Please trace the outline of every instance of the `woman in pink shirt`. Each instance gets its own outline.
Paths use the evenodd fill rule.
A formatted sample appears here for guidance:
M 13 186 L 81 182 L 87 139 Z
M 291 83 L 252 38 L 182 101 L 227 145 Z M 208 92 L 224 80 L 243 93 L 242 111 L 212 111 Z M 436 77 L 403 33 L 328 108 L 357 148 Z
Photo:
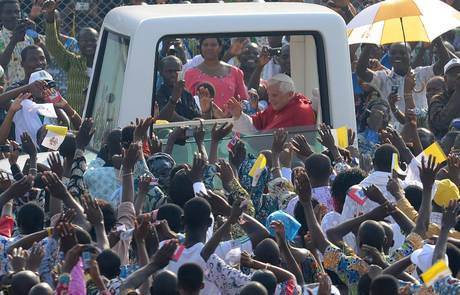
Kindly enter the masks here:
M 209 84 L 214 88 L 215 97 L 214 98 L 214 102 L 218 107 L 222 109 L 228 100 L 232 97 L 243 99 L 247 99 L 248 97 L 247 90 L 244 81 L 244 75 L 242 71 L 235 67 L 221 61 L 220 57 L 222 50 L 222 40 L 215 38 L 207 38 L 200 40 L 200 48 L 204 61 L 198 66 L 187 71 L 184 78 L 186 89 L 193 95 L 195 95 L 198 87 L 204 83 Z

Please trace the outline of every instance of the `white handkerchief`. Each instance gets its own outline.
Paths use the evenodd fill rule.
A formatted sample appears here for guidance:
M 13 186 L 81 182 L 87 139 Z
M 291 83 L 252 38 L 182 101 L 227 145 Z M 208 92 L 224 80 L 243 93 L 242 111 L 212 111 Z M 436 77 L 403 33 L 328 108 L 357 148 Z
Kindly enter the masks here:
M 49 103 L 39 104 L 37 104 L 31 100 L 27 99 L 26 99 L 22 101 L 21 105 L 23 106 L 24 110 L 28 112 L 32 112 L 34 111 L 45 117 L 53 118 L 57 118 L 57 117 L 53 104 Z

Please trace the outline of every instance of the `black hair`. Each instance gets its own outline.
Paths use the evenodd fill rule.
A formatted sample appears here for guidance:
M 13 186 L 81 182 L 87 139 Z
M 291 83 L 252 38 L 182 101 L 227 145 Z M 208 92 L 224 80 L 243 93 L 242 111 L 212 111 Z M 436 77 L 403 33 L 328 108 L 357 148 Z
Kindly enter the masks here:
M 382 144 L 375 152 L 373 162 L 375 170 L 378 171 L 386 172 L 390 173 L 392 170 L 392 158 L 394 153 L 399 154 L 398 150 L 392 145 L 390 144 Z
M 16 217 L 18 227 L 23 235 L 27 235 L 43 230 L 44 225 L 44 221 L 45 215 L 43 209 L 34 202 L 29 202 L 22 206 L 19 210 Z
M 106 249 L 99 254 L 96 259 L 98 263 L 100 271 L 101 274 L 110 280 L 115 278 L 120 274 L 121 260 L 119 256 L 112 250 L 108 249 Z
M 341 172 L 337 175 L 332 183 L 331 190 L 331 194 L 333 198 L 336 211 L 340 213 L 342 210 L 343 205 L 345 201 L 347 192 L 351 186 L 356 185 L 362 182 L 366 177 L 366 173 L 362 169 L 358 168 L 354 168 Z
M 51 295 L 55 294 L 53 290 L 50 285 L 44 282 L 36 285 L 34 287 L 30 289 L 29 294 L 30 295 Z
M 178 294 L 177 287 L 177 277 L 173 272 L 164 270 L 157 273 L 154 278 L 153 281 L 151 289 L 151 295 L 176 295 Z
M 194 263 L 186 263 L 179 268 L 177 276 L 178 280 L 178 286 L 179 288 L 189 292 L 197 292 L 202 288 L 204 276 L 203 271 L 200 266 Z
M 399 293 L 398 280 L 397 282 L 396 278 L 390 275 L 380 275 L 375 278 L 372 281 L 370 288 L 370 295 L 398 295 Z
M 173 176 L 170 183 L 169 191 L 169 195 L 173 203 L 177 204 L 178 206 L 183 207 L 185 203 L 193 198 L 194 196 L 193 184 L 189 177 L 185 171 L 180 171 Z
M 200 49 L 201 49 L 203 42 L 208 39 L 216 39 L 219 45 L 219 46 L 223 46 L 223 40 L 221 38 L 213 37 L 204 37 L 199 39 L 199 45 Z
M 416 185 L 408 185 L 404 190 L 406 199 L 408 200 L 417 212 L 420 208 L 422 200 L 423 189 L 420 187 Z
M 382 251 L 384 247 L 385 236 L 385 230 L 379 222 L 372 220 L 367 220 L 361 224 L 359 228 L 358 234 L 359 240 L 359 248 L 364 244 L 377 248 L 380 251 Z
M 112 228 L 116 225 L 118 219 L 117 217 L 117 213 L 115 209 L 110 203 L 106 201 L 101 199 L 97 199 L 96 201 L 100 208 L 102 212 L 104 220 L 104 224 L 105 230 L 108 234 L 110 232 Z
M 157 220 L 165 220 L 167 221 L 170 228 L 172 230 L 177 233 L 182 231 L 183 228 L 181 222 L 181 216 L 183 215 L 183 211 L 182 208 L 175 204 L 169 203 L 171 204 L 166 204 L 162 206 L 158 209 Z
M 65 136 L 64 140 L 60 146 L 59 149 L 59 153 L 62 157 L 70 159 L 73 159 L 75 154 L 76 148 L 76 139 L 74 135 L 70 133 Z
M 460 249 L 451 243 L 447 243 L 447 246 L 446 253 L 448 257 L 449 267 L 452 273 L 453 278 L 454 277 L 458 277 L 457 276 L 460 270 Z
M 258 282 L 262 284 L 267 290 L 268 295 L 272 295 L 275 293 L 277 285 L 277 280 L 275 275 L 271 271 L 267 270 L 258 270 L 251 276 L 251 281 Z
M 80 40 L 81 35 L 87 32 L 96 32 L 97 35 L 98 33 L 98 31 L 94 28 L 90 27 L 86 26 L 88 27 L 84 27 L 79 30 L 76 36 L 76 39 L 79 40 Z
M 197 230 L 206 229 L 209 227 L 210 223 L 211 206 L 209 204 L 205 199 L 201 198 L 193 198 L 185 203 L 184 208 L 184 226 L 191 230 Z
M 24 62 L 25 62 L 30 51 L 37 50 L 42 50 L 42 48 L 36 45 L 30 45 L 26 47 L 21 51 L 21 61 Z
M 358 282 L 358 295 L 369 295 L 370 291 L 371 282 L 372 282 L 371 278 L 370 278 L 369 274 L 365 273 L 365 274 L 361 276 Z
M 250 282 L 242 288 L 239 294 L 242 295 L 268 295 L 268 293 L 265 287 L 261 284 L 257 282 Z
M 40 278 L 34 273 L 28 270 L 24 270 L 26 271 L 21 271 L 13 275 L 11 283 L 11 294 L 20 295 L 28 295 L 31 288 L 36 285 L 40 283 Z
M 371 111 L 373 107 L 378 106 L 385 106 L 388 111 L 390 110 L 390 106 L 387 100 L 380 98 L 372 98 L 368 103 L 363 113 L 359 116 L 358 120 L 359 124 L 358 125 L 359 127 L 358 132 L 360 133 L 364 131 L 366 129 L 367 125 L 367 120 L 371 114 Z
M 173 55 L 169 55 L 167 56 L 162 58 L 159 62 L 158 66 L 160 71 L 162 71 L 165 64 L 169 61 L 177 61 L 182 67 L 182 63 L 181 60 L 177 57 Z
M 326 155 L 320 154 L 314 154 L 306 159 L 305 163 L 305 167 L 306 171 L 310 178 L 314 179 L 319 182 L 329 181 L 328 180 L 332 172 L 332 167 L 330 159 Z
M 280 250 L 277 244 L 274 240 L 270 238 L 266 238 L 258 244 L 254 250 L 254 254 L 256 258 L 256 260 L 260 261 L 264 263 L 268 263 L 276 266 L 280 265 Z
M 4 5 L 9 4 L 16 4 L 20 6 L 20 2 L 17 0 L 1 0 L 0 3 L 0 13 L 1 15 Z
M 171 169 L 170 174 L 170 181 L 172 181 L 172 179 L 180 170 L 188 168 L 188 165 L 184 163 L 182 164 L 178 164 Z

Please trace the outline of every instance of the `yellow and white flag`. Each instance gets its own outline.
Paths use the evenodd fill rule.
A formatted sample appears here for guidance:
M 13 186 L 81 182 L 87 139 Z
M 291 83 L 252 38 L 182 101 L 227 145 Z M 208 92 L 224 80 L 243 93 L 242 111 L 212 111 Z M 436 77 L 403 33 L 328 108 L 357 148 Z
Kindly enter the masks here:
M 421 277 L 423 280 L 425 285 L 429 287 L 433 285 L 437 280 L 446 276 L 451 275 L 451 272 L 445 260 L 438 260 L 440 261 L 436 262 L 433 266 L 423 273 L 422 272 Z
M 155 121 L 155 125 L 160 125 L 169 124 L 169 121 L 165 120 L 161 120 L 159 119 Z
M 249 173 L 249 176 L 253 177 L 252 186 L 256 186 L 259 179 L 266 165 L 266 159 L 264 155 L 262 154 L 260 154 L 256 160 L 254 164 Z
M 436 157 L 436 164 L 440 164 L 447 160 L 447 158 L 444 152 L 438 142 L 434 142 L 433 144 L 426 148 L 423 152 L 419 154 L 416 158 L 419 163 L 421 163 L 423 156 L 425 159 L 425 161 L 427 161 L 429 156 L 432 155 L 430 156 Z
M 341 127 L 334 129 L 332 129 L 331 132 L 334 138 L 335 142 L 337 146 L 344 149 L 348 147 L 349 145 L 354 143 L 348 143 L 348 129 L 345 125 Z
M 47 134 L 46 135 L 41 145 L 52 150 L 58 150 L 60 146 L 63 142 L 67 133 L 68 129 L 67 127 L 51 125 L 46 125 Z
M 406 171 L 402 170 L 399 165 L 399 157 L 397 153 L 393 153 L 392 158 L 392 172 L 393 170 L 395 171 L 400 175 L 405 175 L 406 173 Z

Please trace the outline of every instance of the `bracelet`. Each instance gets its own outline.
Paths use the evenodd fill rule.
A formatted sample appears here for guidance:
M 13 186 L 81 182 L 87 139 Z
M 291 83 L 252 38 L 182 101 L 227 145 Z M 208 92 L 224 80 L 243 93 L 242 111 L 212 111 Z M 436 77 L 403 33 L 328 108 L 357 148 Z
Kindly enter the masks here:
M 123 174 L 122 177 L 130 176 L 134 174 L 133 172 L 130 172 Z

